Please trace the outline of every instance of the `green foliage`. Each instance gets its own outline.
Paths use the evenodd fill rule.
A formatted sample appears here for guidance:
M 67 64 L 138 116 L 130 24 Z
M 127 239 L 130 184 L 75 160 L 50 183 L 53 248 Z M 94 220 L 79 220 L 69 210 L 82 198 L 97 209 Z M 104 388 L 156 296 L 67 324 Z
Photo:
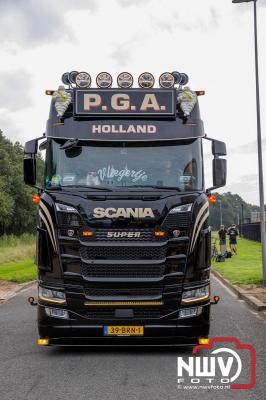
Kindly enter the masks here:
M 218 201 L 215 203 L 210 205 L 210 224 L 213 230 L 219 230 L 220 226 L 220 205 L 219 200 L 221 200 L 222 217 L 222 221 L 226 228 L 230 226 L 233 222 L 237 225 L 241 224 L 242 218 L 242 204 L 243 206 L 243 218 L 250 218 L 251 214 L 251 211 L 258 211 L 259 207 L 246 203 L 240 196 L 236 194 L 232 194 L 231 191 L 223 194 L 213 193 L 217 198 Z
M 239 285 L 244 284 L 262 284 L 262 266 L 261 245 L 260 243 L 241 238 L 238 238 L 238 254 L 233 256 L 231 259 L 226 259 L 225 262 L 217 263 L 219 262 L 212 262 L 213 267 L 227 279 L 233 284 Z M 226 248 L 229 250 L 229 243 Z M 213 237 L 217 237 L 215 234 Z
M 9 281 L 20 283 L 31 281 L 37 279 L 37 268 L 34 262 L 33 258 L 32 258 L 17 262 L 12 262 L 1 265 L 0 266 L 0 280 L 4 280 Z
M 24 184 L 23 177 L 23 159 L 24 157 L 22 145 L 17 142 L 14 144 L 5 137 L 0 129 L 0 236 L 4 234 L 12 234 L 19 235 L 25 232 L 34 232 L 36 228 L 36 206 L 31 201 L 31 195 L 37 192 L 36 190 L 28 187 Z M 44 163 L 39 155 L 37 160 L 38 170 L 38 176 L 39 184 L 42 184 L 41 180 L 43 180 L 44 170 Z
M 24 234 L 18 237 L 13 235 L 3 235 L 0 239 L 0 270 L 2 265 L 11 262 L 15 262 L 30 258 L 34 259 L 35 251 L 35 236 L 32 234 Z

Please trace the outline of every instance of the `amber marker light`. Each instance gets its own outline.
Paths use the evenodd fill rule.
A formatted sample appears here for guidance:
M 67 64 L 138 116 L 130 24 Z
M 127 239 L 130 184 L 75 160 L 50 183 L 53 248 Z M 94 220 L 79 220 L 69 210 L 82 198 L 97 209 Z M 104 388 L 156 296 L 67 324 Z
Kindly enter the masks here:
M 163 231 L 155 231 L 154 233 L 155 237 L 164 237 L 165 236 L 165 232 Z
M 199 90 L 201 91 L 196 91 L 197 96 L 204 96 L 205 94 L 205 90 Z
M 217 202 L 217 200 L 216 196 L 212 195 L 211 194 L 208 198 L 209 203 L 213 204 Z
M 220 296 L 216 296 L 218 295 L 214 296 L 213 301 L 214 299 L 215 304 L 217 304 L 220 300 Z
M 156 237 L 164 237 L 165 236 L 165 232 L 161 231 L 157 231 L 154 233 Z
M 49 344 L 49 339 L 45 338 L 43 339 L 38 339 L 36 343 L 41 346 L 48 346 Z
M 83 236 L 88 237 L 94 236 L 92 235 L 94 234 L 93 231 L 83 231 Z
M 34 194 L 32 197 L 32 203 L 37 204 L 39 204 L 41 199 L 40 195 L 38 194 Z
M 54 90 L 47 90 L 46 89 L 45 94 L 48 95 L 52 96 L 54 92 Z
M 205 345 L 209 344 L 209 338 L 199 338 L 198 341 L 199 345 Z

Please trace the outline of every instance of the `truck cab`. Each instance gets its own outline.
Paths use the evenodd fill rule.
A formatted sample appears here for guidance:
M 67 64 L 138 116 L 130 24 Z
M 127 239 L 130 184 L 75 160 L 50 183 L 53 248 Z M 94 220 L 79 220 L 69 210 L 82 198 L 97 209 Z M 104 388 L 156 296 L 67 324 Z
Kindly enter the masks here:
M 226 148 L 223 142 L 206 137 L 200 114 L 198 97 L 202 94 L 182 85 L 177 74 L 164 80 L 160 76 L 160 88 L 150 87 L 150 79 L 139 80 L 140 88 L 129 87 L 126 75 L 118 80 L 118 88 L 107 87 L 107 78 L 97 81 L 98 87 L 93 89 L 81 73 L 63 74 L 64 87 L 46 93 L 52 97 L 49 116 L 44 136 L 25 143 L 24 178 L 26 184 L 36 187 L 36 157 L 39 145 L 46 149 L 45 174 L 42 187 L 38 188 L 39 198 L 37 236 L 38 295 L 38 330 L 43 344 L 143 344 L 150 343 L 197 344 L 200 338 L 208 338 L 210 319 L 210 304 L 211 230 L 209 224 L 209 198 L 211 190 L 226 184 Z M 213 157 L 213 188 L 205 189 L 202 140 L 211 140 Z

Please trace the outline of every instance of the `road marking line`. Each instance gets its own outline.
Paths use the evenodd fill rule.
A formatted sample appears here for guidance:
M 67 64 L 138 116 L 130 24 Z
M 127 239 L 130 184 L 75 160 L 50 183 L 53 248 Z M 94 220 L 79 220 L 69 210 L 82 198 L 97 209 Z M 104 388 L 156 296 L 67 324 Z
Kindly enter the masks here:
M 217 283 L 221 286 L 233 297 L 237 299 L 239 297 L 230 289 L 216 277 L 217 276 L 212 275 L 212 278 L 216 280 Z

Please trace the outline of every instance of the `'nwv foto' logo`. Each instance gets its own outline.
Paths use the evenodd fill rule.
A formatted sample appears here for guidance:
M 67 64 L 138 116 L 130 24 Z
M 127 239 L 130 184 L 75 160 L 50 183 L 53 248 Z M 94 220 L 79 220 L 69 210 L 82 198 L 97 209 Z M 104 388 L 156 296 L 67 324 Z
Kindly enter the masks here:
M 255 385 L 256 375 L 256 353 L 253 346 L 246 344 L 242 344 L 235 338 L 212 338 L 207 345 L 199 345 L 194 347 L 192 352 L 193 356 L 189 357 L 177 357 L 177 378 L 178 388 L 185 389 L 250 389 Z

